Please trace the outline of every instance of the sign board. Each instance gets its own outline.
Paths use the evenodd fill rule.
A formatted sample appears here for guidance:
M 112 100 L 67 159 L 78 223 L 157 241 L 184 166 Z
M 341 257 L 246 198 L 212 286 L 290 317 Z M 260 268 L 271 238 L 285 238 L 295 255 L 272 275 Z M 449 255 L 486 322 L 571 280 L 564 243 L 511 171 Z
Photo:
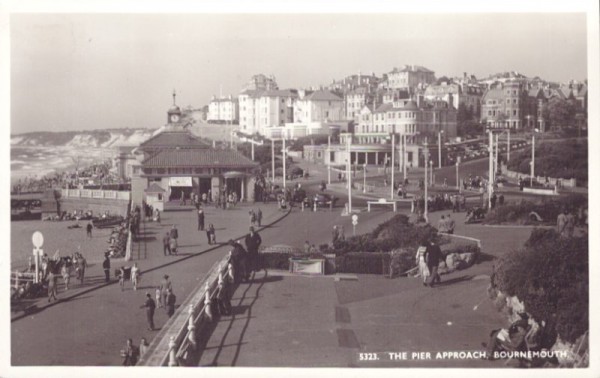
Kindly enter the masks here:
M 192 177 L 170 177 L 169 180 L 169 186 L 174 187 L 192 187 Z
M 324 259 L 296 259 L 290 258 L 290 272 L 293 273 L 305 275 L 324 275 L 325 273 L 324 265 L 325 261 Z
M 36 256 L 43 256 L 43 249 L 39 248 L 34 248 L 33 251 L 33 255 Z
M 353 216 L 352 214 L 352 223 L 355 227 L 358 223 L 358 215 L 354 214 Z
M 35 231 L 32 236 L 32 242 L 34 246 L 38 249 L 42 247 L 44 242 L 43 234 L 41 232 L 37 231 Z

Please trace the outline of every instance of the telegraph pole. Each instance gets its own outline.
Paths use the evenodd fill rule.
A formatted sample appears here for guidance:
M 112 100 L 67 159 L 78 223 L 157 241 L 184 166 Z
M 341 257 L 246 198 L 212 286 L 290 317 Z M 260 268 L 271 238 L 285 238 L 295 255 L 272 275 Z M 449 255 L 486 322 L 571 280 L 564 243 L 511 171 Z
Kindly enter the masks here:
M 390 194 L 390 198 L 393 199 L 394 197 L 394 181 L 395 175 L 394 177 L 395 163 L 395 133 L 392 133 L 391 142 L 391 179 Z

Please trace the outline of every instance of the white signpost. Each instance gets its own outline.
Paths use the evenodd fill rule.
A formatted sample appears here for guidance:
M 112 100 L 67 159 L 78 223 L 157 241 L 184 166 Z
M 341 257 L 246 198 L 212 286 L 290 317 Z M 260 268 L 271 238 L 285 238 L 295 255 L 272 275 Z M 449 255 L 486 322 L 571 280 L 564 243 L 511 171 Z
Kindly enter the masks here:
M 35 275 L 34 282 L 39 284 L 39 259 L 41 255 L 42 257 L 43 251 L 41 248 L 43 245 L 44 239 L 42 233 L 38 231 L 35 231 L 32 236 L 32 242 L 34 246 L 33 250 L 33 254 L 35 258 Z
M 358 224 L 358 216 L 357 214 L 353 214 L 352 217 L 353 233 L 354 236 L 355 234 L 356 225 Z

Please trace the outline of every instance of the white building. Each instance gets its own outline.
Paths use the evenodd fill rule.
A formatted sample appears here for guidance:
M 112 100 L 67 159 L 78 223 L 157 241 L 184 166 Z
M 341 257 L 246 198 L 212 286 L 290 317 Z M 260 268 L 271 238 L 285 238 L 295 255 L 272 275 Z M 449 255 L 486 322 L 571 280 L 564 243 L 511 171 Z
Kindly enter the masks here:
M 234 98 L 230 95 L 226 97 L 220 98 L 213 97 L 209 105 L 208 120 L 210 122 L 221 122 L 238 123 L 238 107 L 239 109 L 238 99 Z
M 414 89 L 420 86 L 425 86 L 435 82 L 435 72 L 424 67 L 416 65 L 405 65 L 405 67 L 401 69 L 395 68 L 387 75 L 387 88 L 396 89 Z
M 344 119 L 344 103 L 343 99 L 329 91 L 325 90 L 318 90 L 309 94 L 302 91 L 298 94 L 300 95 L 294 106 L 294 123 L 313 122 L 321 122 L 338 121 Z
M 288 89 L 286 90 L 247 90 L 241 93 L 238 98 L 239 104 L 239 117 L 240 131 L 247 134 L 251 134 L 258 133 L 265 136 L 270 135 L 270 128 L 283 126 L 285 123 L 293 121 L 293 110 L 294 102 L 297 97 L 297 91 Z

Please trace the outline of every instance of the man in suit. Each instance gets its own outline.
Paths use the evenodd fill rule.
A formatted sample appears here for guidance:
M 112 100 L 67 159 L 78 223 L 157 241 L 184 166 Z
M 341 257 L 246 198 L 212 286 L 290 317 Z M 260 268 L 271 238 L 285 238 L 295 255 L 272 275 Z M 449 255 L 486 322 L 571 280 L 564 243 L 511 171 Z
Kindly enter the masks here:
M 146 314 L 148 325 L 148 330 L 152 330 L 151 331 L 155 330 L 154 322 L 153 319 L 156 306 L 156 304 L 149 293 L 146 293 L 146 300 L 144 304 L 139 308 L 145 308 L 146 310 Z
M 428 283 L 430 287 L 433 287 L 435 283 L 440 283 L 441 279 L 438 273 L 438 267 L 440 262 L 443 257 L 440 247 L 432 240 L 431 240 L 427 249 L 425 253 L 425 258 L 430 274 Z
M 166 234 L 163 238 L 163 248 L 164 254 L 165 256 L 170 255 L 171 255 L 170 242 L 170 233 L 168 232 L 166 232 Z
M 108 254 L 105 254 L 105 258 L 103 262 L 103 268 L 105 275 L 105 282 L 109 282 L 110 278 L 110 260 Z
M 254 231 L 254 227 L 249 228 L 250 233 L 246 236 L 245 241 L 246 248 L 248 252 L 248 274 L 253 271 L 257 270 L 258 255 L 258 251 L 261 244 L 262 240 L 259 234 Z
M 173 293 L 171 288 L 170 288 L 168 289 L 167 290 L 167 294 L 165 298 L 166 300 L 166 307 L 167 315 L 170 317 L 174 314 L 175 310 L 176 297 Z

